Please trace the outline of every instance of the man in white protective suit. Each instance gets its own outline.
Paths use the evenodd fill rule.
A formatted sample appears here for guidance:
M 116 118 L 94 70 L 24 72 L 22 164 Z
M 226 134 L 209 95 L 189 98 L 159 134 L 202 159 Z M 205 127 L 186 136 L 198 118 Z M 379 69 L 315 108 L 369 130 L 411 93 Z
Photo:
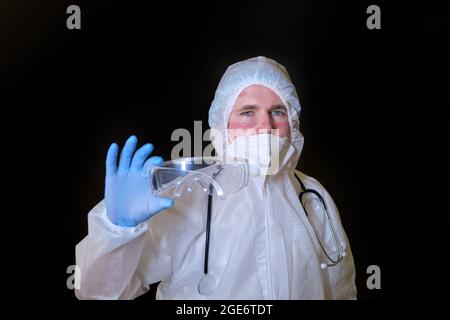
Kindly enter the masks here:
M 119 158 L 117 144 L 112 144 L 108 152 L 106 163 L 105 199 L 96 205 L 88 214 L 88 234 L 76 247 L 76 263 L 80 271 L 80 280 L 76 295 L 79 299 L 132 299 L 146 292 L 151 284 L 159 282 L 156 299 L 356 299 L 355 270 L 350 246 L 333 199 L 318 181 L 296 170 L 304 140 L 299 128 L 300 103 L 296 91 L 285 68 L 273 60 L 263 57 L 256 57 L 230 65 L 221 79 L 209 112 L 209 123 L 211 128 L 224 134 L 226 138 L 212 140 L 218 155 L 225 155 L 232 149 L 247 160 L 251 168 L 247 184 L 237 192 L 228 195 L 224 200 L 213 197 L 209 236 L 207 278 L 205 270 L 205 228 L 209 195 L 200 188 L 195 188 L 188 195 L 174 201 L 169 197 L 155 196 L 150 191 L 145 177 L 150 167 L 161 165 L 162 159 L 156 156 L 148 158 L 154 148 L 150 143 L 136 150 L 137 138 L 133 136 L 126 141 Z M 278 161 L 276 168 L 268 168 L 267 162 L 254 161 L 253 148 L 268 146 L 269 153 L 276 149 Z M 306 189 L 314 191 L 302 198 L 300 193 Z M 271 145 L 273 137 L 277 137 L 276 148 Z M 244 144 L 247 150 L 239 151 Z

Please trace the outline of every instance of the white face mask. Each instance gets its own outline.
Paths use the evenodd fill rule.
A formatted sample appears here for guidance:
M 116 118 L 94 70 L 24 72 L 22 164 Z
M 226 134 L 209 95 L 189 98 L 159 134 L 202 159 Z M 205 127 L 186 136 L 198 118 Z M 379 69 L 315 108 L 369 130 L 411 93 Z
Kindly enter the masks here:
M 288 137 L 282 137 L 266 133 L 262 134 L 236 137 L 233 141 L 226 146 L 226 158 L 242 158 L 248 161 L 250 173 L 252 175 L 273 175 L 279 172 L 280 168 L 284 167 L 294 151 L 294 149 L 291 145 Z

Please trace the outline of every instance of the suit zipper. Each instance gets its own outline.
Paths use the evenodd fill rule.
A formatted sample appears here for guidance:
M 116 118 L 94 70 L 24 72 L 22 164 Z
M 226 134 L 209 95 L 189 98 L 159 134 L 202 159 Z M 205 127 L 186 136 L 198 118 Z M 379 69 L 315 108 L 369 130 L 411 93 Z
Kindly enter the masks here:
M 266 261 L 267 279 L 269 298 L 273 300 L 274 299 L 273 294 L 273 281 L 272 277 L 271 248 L 271 240 L 270 223 L 269 206 L 268 187 L 267 189 L 268 180 L 263 186 L 263 192 L 265 212 L 265 220 L 266 242 L 266 254 L 267 258 Z

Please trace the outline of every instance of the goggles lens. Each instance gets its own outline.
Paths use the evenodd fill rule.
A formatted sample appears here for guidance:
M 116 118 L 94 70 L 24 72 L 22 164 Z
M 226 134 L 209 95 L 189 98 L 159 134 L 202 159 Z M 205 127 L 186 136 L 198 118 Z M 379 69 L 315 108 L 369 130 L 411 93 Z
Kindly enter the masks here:
M 190 193 L 194 188 L 199 187 L 205 192 L 211 195 L 215 193 L 219 198 L 223 199 L 227 196 L 243 188 L 248 182 L 248 166 L 246 160 L 235 159 L 232 161 L 228 160 L 225 162 L 216 158 L 200 158 L 183 158 L 165 162 L 159 166 L 150 167 L 148 174 L 149 183 L 153 193 L 157 195 L 163 193 L 178 198 L 182 197 Z

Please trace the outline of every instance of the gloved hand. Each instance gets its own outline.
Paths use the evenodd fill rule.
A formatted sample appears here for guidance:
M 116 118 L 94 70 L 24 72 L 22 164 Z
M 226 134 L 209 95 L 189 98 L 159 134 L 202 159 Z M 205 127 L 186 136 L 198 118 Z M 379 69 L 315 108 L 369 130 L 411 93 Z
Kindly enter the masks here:
M 155 166 L 160 164 L 164 161 L 161 157 L 155 156 L 147 159 L 153 150 L 153 144 L 146 144 L 136 151 L 137 139 L 135 136 L 131 136 L 126 142 L 120 156 L 119 166 L 117 167 L 118 144 L 114 143 L 109 147 L 106 162 L 105 201 L 108 219 L 116 225 L 130 227 L 135 226 L 151 217 L 157 213 L 167 208 L 171 207 L 174 203 L 173 199 L 156 196 L 152 194 L 147 178 L 147 171 L 150 166 Z

